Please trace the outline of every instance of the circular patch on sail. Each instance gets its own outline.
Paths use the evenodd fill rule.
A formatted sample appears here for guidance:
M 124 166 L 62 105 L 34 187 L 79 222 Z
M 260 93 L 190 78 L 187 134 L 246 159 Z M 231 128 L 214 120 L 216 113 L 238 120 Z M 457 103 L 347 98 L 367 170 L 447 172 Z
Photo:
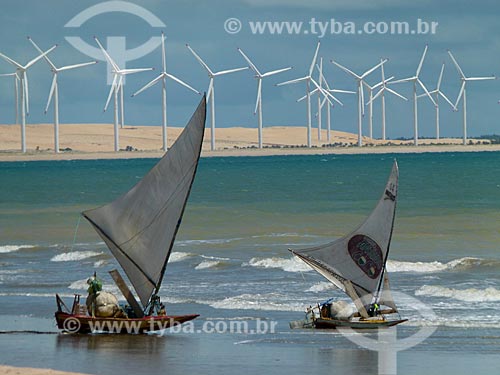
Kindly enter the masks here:
M 350 239 L 348 243 L 348 250 L 351 257 L 358 267 L 370 278 L 375 279 L 379 276 L 383 266 L 383 255 L 380 246 L 371 238 L 365 235 L 357 234 Z

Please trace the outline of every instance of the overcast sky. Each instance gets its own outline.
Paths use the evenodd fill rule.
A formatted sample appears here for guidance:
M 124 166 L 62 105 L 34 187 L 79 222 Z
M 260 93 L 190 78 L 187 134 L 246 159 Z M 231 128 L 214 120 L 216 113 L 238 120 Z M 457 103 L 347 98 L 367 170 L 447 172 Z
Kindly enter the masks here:
M 320 56 L 324 57 L 324 73 L 331 86 L 355 91 L 355 80 L 329 62 L 332 58 L 359 74 L 377 63 L 381 57 L 389 58 L 385 75 L 403 78 L 414 75 L 425 44 L 430 46 L 420 76 L 429 89 L 434 89 L 442 63 L 446 63 L 442 90 L 454 103 L 460 87 L 459 76 L 446 51 L 450 48 L 467 76 L 500 75 L 500 5 L 493 0 L 467 1 L 420 0 L 411 2 L 399 0 L 257 0 L 171 1 L 159 0 L 129 1 L 145 9 L 137 13 L 109 12 L 90 16 L 78 27 L 65 27 L 77 14 L 94 5 L 101 4 L 101 9 L 115 9 L 118 2 L 45 0 L 2 0 L 0 16 L 0 52 L 23 64 L 36 56 L 36 52 L 25 37 L 31 36 L 44 50 L 57 43 L 57 49 L 49 55 L 57 66 L 94 60 L 70 44 L 65 37 L 77 37 L 95 47 L 94 34 L 105 44 L 119 37 L 125 38 L 127 50 L 139 48 L 152 37 L 157 37 L 163 29 L 167 36 L 167 70 L 201 91 L 207 90 L 209 77 L 186 48 L 188 42 L 214 71 L 247 66 L 237 50 L 240 46 L 262 72 L 293 65 L 293 70 L 265 79 L 263 89 L 264 125 L 306 125 L 306 106 L 295 101 L 306 92 L 304 84 L 276 88 L 275 83 L 304 76 L 309 68 L 317 41 L 321 40 Z M 59 86 L 60 96 L 60 122 L 65 123 L 109 123 L 113 121 L 112 107 L 102 113 L 109 89 L 106 78 L 107 63 L 100 62 L 96 65 L 61 74 Z M 249 70 L 216 78 L 216 115 L 218 127 L 238 126 L 255 127 L 257 119 L 253 114 L 256 95 L 256 81 Z M 158 49 L 125 64 L 127 68 L 155 67 L 155 71 L 129 76 L 125 86 L 125 123 L 132 125 L 158 125 L 161 121 L 160 86 L 155 87 L 134 98 L 129 95 L 161 72 L 161 53 Z M 500 133 L 500 80 L 470 83 L 467 90 L 469 135 Z M 29 70 L 30 110 L 29 123 L 52 122 L 52 114 L 43 115 L 51 80 L 51 72 L 43 59 Z M 389 137 L 413 137 L 412 103 L 388 96 L 387 103 L 387 132 Z M 168 84 L 169 124 L 176 126 L 184 125 L 200 97 L 171 81 Z M 357 132 L 356 96 L 339 96 L 346 106 L 336 106 L 331 113 L 333 129 Z M 407 22 L 412 30 L 417 31 L 418 19 L 428 24 L 436 23 L 434 34 L 424 29 L 409 35 L 392 35 L 388 32 L 358 33 L 368 23 L 369 28 L 379 23 Z M 0 123 L 14 123 L 13 78 L 0 76 Z M 462 112 L 455 113 L 441 100 L 441 136 L 462 136 Z M 419 100 L 419 118 L 420 136 L 435 136 L 434 107 L 427 98 Z M 263 33 L 253 32 L 251 26 L 260 21 L 303 22 L 300 32 L 273 34 L 267 29 Z M 374 103 L 374 136 L 380 137 L 380 101 Z M 412 84 L 399 84 L 391 87 L 410 98 Z M 3 59 L 0 63 L 0 73 L 10 73 L 15 70 Z M 380 82 L 380 70 L 368 77 L 369 84 Z M 228 18 L 237 18 L 241 23 L 227 23 Z M 311 26 L 311 18 L 322 23 Z M 352 25 L 357 28 L 352 35 Z

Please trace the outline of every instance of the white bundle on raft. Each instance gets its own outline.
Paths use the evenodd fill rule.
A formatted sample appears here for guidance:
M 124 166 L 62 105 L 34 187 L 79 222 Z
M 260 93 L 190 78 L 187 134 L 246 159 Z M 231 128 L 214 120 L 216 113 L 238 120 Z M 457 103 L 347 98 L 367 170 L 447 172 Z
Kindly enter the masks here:
M 92 309 L 94 309 L 94 315 L 97 317 L 112 317 L 121 311 L 119 307 L 118 300 L 113 294 L 105 291 L 101 291 L 96 294 L 98 295 L 93 294 L 88 296 L 86 303 L 89 314 L 92 315 Z
M 332 302 L 330 305 L 330 316 L 335 319 L 344 320 L 349 320 L 354 313 L 356 312 L 354 308 L 348 302 L 344 301 L 335 301 L 337 302 Z

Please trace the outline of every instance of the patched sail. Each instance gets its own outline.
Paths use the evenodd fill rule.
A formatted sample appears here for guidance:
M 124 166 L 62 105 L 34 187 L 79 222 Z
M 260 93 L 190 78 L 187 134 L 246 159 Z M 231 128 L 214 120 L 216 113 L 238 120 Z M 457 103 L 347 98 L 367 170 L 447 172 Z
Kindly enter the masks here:
M 398 168 L 395 161 L 392 170 L 383 193 L 376 207 L 362 225 L 346 236 L 328 244 L 310 248 L 292 251 L 292 253 L 308 264 L 314 269 L 333 283 L 351 297 L 356 304 L 360 313 L 364 312 L 361 307 L 369 305 L 380 289 L 390 245 L 395 215 L 398 183 Z
M 129 191 L 114 201 L 101 207 L 83 212 L 83 216 L 90 222 L 105 242 L 124 270 L 138 295 L 143 305 L 147 305 L 152 294 L 159 289 L 176 235 L 197 169 L 203 140 L 206 114 L 206 102 L 204 97 L 186 127 L 173 145 L 156 165 Z

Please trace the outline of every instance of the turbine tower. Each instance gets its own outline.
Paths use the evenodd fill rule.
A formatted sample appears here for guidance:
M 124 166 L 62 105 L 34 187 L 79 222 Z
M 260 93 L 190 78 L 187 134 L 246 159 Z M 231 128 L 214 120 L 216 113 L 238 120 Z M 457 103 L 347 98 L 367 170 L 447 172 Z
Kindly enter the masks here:
M 331 107 L 333 107 L 332 103 L 330 102 L 327 106 L 327 140 L 330 145 L 331 142 Z M 355 94 L 356 94 L 356 92 L 352 91 L 337 89 L 331 89 L 324 75 L 322 75 L 323 81 L 325 85 L 326 89 L 327 92 L 332 93 Z M 326 95 L 321 104 L 320 110 L 324 105 L 327 100 L 327 99 Z M 344 104 L 332 95 L 332 98 L 336 101 L 342 106 Z
M 93 61 L 89 62 L 65 66 L 57 68 L 51 60 L 45 54 L 44 58 L 50 67 L 53 74 L 53 78 L 45 111 L 46 114 L 49 106 L 53 96 L 54 96 L 54 149 L 55 153 L 59 153 L 59 106 L 58 83 L 58 74 L 63 71 L 84 67 L 90 65 L 96 64 L 98 61 Z M 43 53 L 36 43 L 28 36 L 28 39 L 39 53 Z
M 311 83 L 322 92 L 331 97 L 331 94 L 323 90 L 318 84 L 312 77 L 313 72 L 316 62 L 320 46 L 320 42 L 318 41 L 314 56 L 307 75 L 303 77 L 291 80 L 277 84 L 279 86 L 296 83 L 302 82 L 306 82 L 307 113 L 307 146 L 310 147 L 312 146 L 311 131 L 312 126 L 311 105 Z
M 293 68 L 291 67 L 283 68 L 271 71 L 265 73 L 261 73 L 246 54 L 239 48 L 237 49 L 250 66 L 250 68 L 255 72 L 255 77 L 258 81 L 257 96 L 254 114 L 258 114 L 258 147 L 262 148 L 263 144 L 262 129 L 263 129 L 262 110 L 262 82 L 263 78 L 267 77 L 287 71 Z
M 26 115 L 29 114 L 29 96 L 28 81 L 27 70 L 34 64 L 46 55 L 56 48 L 56 44 L 49 49 L 30 61 L 26 65 L 22 65 L 12 59 L 1 53 L 0 52 L 0 57 L 12 65 L 16 68 L 16 73 L 15 73 L 19 80 L 21 88 L 20 91 L 21 119 L 21 152 L 26 153 Z M 16 114 L 17 112 L 17 101 L 16 99 Z M 17 86 L 16 87 L 16 91 L 18 91 Z
M 421 87 L 434 105 L 435 107 L 436 104 L 426 87 L 419 78 L 419 77 L 428 48 L 428 45 L 426 45 L 415 74 L 416 75 L 406 78 L 391 82 L 391 84 L 406 82 L 413 82 L 413 96 L 414 128 L 414 145 L 418 147 L 418 118 L 417 99 L 418 101 L 417 94 L 417 83 Z
M 214 151 L 215 149 L 215 99 L 214 78 L 223 75 L 240 71 L 248 69 L 248 67 L 237 68 L 215 72 L 212 71 L 209 67 L 193 49 L 187 44 L 185 45 L 193 55 L 198 61 L 202 67 L 206 70 L 209 78 L 209 86 L 207 92 L 207 96 L 206 101 L 211 100 L 211 150 Z
M 114 150 L 119 152 L 119 138 L 118 115 L 118 94 L 120 94 L 121 125 L 122 129 L 124 125 L 124 115 L 123 92 L 123 80 L 126 75 L 153 70 L 153 68 L 120 69 L 119 67 L 104 48 L 96 37 L 93 37 L 102 51 L 108 63 L 112 66 L 113 80 L 105 106 L 103 111 L 106 111 L 110 101 L 112 94 L 114 94 Z
M 166 152 L 168 147 L 167 126 L 167 98 L 166 85 L 167 77 L 192 91 L 200 95 L 202 94 L 193 88 L 189 85 L 183 81 L 171 74 L 167 73 L 166 68 L 166 59 L 165 40 L 165 36 L 163 32 L 161 34 L 162 60 L 162 70 L 159 76 L 154 79 L 145 85 L 140 89 L 133 94 L 132 93 L 132 97 L 137 95 L 149 88 L 153 86 L 159 82 L 162 82 L 162 139 L 163 143 L 162 150 Z
M 445 66 L 443 62 L 436 88 L 429 93 L 435 95 L 434 99 L 436 103 L 435 111 L 436 119 L 436 140 L 440 140 L 440 122 L 439 101 L 439 96 L 443 97 L 448 104 L 452 107 L 452 109 L 456 111 L 456 107 L 449 99 L 440 89 L 441 84 Z M 419 99 L 427 94 L 417 95 Z
M 395 78 L 392 76 L 387 79 L 386 80 L 385 75 L 384 67 L 382 64 L 381 69 L 382 81 L 376 86 L 380 86 L 380 90 L 370 100 L 368 104 L 371 106 L 374 100 L 381 96 L 381 101 L 382 123 L 382 140 L 386 141 L 386 113 L 385 94 L 386 90 L 389 93 L 406 101 L 408 101 L 407 98 L 388 87 L 388 82 Z
M 332 63 L 353 77 L 357 82 L 358 115 L 358 146 L 361 147 L 362 145 L 362 118 L 364 115 L 364 98 L 363 87 L 365 82 L 364 79 L 379 67 L 389 60 L 385 59 L 379 63 L 366 71 L 360 75 L 357 74 L 333 60 L 331 60 Z
M 466 77 L 461 68 L 456 60 L 452 54 L 450 50 L 447 51 L 454 64 L 460 76 L 462 82 L 460 90 L 456 101 L 454 107 L 457 108 L 459 101 L 463 96 L 463 102 L 462 100 L 463 108 L 463 145 L 466 145 L 467 141 L 467 115 L 466 90 L 466 86 L 467 82 L 472 81 L 493 80 L 497 78 L 495 76 L 481 77 Z

